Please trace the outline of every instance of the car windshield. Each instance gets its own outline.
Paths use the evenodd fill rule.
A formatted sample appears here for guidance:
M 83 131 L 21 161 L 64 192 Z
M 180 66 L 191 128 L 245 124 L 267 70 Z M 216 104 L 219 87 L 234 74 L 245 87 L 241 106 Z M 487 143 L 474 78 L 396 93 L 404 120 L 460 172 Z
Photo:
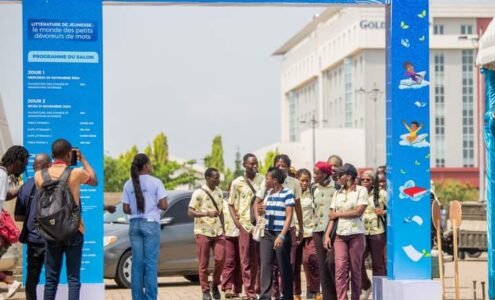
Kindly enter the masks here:
M 129 222 L 129 216 L 124 213 L 123 211 L 123 207 L 122 202 L 120 202 L 115 205 L 116 206 L 116 210 L 113 214 L 106 211 L 104 214 L 104 223 L 113 223 L 128 224 Z

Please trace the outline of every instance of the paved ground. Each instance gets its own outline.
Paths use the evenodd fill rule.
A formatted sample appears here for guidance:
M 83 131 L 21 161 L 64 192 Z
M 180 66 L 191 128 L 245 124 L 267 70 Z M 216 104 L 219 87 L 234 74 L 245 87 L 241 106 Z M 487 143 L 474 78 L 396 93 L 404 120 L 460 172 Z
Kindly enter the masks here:
M 486 253 L 478 259 L 467 259 L 459 263 L 460 272 L 461 300 L 474 299 L 473 290 L 473 280 L 477 280 L 477 297 L 481 300 L 481 281 L 487 282 L 487 262 Z M 159 299 L 164 300 L 201 300 L 201 295 L 199 286 L 191 283 L 181 277 L 163 277 L 159 279 Z M 112 280 L 106 280 L 106 299 L 114 300 L 131 299 L 129 290 L 123 289 L 119 289 Z M 454 276 L 454 263 L 447 259 L 445 272 L 446 277 L 445 281 L 446 289 L 446 299 L 455 299 Z M 305 295 L 305 290 L 302 294 Z

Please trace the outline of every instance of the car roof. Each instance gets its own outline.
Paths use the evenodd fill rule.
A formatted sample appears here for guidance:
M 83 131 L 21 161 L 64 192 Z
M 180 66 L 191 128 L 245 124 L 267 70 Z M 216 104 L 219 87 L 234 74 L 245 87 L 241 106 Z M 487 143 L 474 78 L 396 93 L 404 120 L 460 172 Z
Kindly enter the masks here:
M 179 200 L 184 198 L 185 197 L 191 197 L 193 192 L 192 190 L 174 190 L 170 191 L 167 191 L 168 195 L 168 200 L 170 204 L 174 203 Z

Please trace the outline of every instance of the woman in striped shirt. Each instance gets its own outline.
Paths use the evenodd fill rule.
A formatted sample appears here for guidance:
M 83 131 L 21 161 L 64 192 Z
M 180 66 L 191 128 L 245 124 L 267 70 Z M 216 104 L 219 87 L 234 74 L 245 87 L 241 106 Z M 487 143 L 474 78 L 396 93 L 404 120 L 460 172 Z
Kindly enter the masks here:
M 260 300 L 270 300 L 271 298 L 273 267 L 276 258 L 281 271 L 283 291 L 281 299 L 293 299 L 293 287 L 292 268 L 290 262 L 291 240 L 291 235 L 288 234 L 292 219 L 293 210 L 295 206 L 294 195 L 292 191 L 282 186 L 286 178 L 284 172 L 277 168 L 270 168 L 266 176 L 265 182 L 268 193 L 264 200 L 265 224 L 264 235 L 260 242 L 261 274 L 261 291 Z M 256 210 L 257 220 L 261 217 Z

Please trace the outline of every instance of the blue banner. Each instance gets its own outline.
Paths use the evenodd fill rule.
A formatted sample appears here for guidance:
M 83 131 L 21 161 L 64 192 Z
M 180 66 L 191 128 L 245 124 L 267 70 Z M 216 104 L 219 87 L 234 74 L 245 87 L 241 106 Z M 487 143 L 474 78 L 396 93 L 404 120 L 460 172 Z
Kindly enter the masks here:
M 493 234 L 494 224 L 494 216 L 493 197 L 495 189 L 494 163 L 495 157 L 495 75 L 495 71 L 491 70 L 482 70 L 485 76 L 486 88 L 485 96 L 486 100 L 485 105 L 485 116 L 484 120 L 485 124 L 484 129 L 484 136 L 486 147 L 486 194 L 487 216 L 488 268 L 488 291 L 489 299 L 495 299 L 495 261 L 494 256 L 495 252 L 494 248 L 495 242 L 495 235 Z
M 95 170 L 101 184 L 97 187 L 81 186 L 82 215 L 85 227 L 83 254 L 81 267 L 82 299 L 88 299 L 88 295 L 103 295 L 103 168 L 103 72 L 102 49 L 102 1 L 24 0 L 23 5 L 23 42 L 24 144 L 32 154 L 44 152 L 51 153 L 51 143 L 58 138 L 65 138 L 81 150 Z M 61 283 L 66 283 L 65 268 L 63 268 Z
M 224 0 L 220 1 L 204 0 L 118 0 L 115 2 L 132 3 L 175 3 L 200 4 L 204 3 L 217 4 L 227 3 L 242 4 L 307 4 L 324 4 L 347 5 L 382 5 L 391 1 L 389 0 L 274 0 L 270 1 L 260 0 Z
M 415 1 L 393 1 L 387 13 L 387 128 L 387 179 L 388 191 L 387 258 L 388 278 L 396 280 L 407 279 L 431 279 L 431 253 L 430 174 L 429 77 L 429 15 L 428 0 L 419 0 Z

